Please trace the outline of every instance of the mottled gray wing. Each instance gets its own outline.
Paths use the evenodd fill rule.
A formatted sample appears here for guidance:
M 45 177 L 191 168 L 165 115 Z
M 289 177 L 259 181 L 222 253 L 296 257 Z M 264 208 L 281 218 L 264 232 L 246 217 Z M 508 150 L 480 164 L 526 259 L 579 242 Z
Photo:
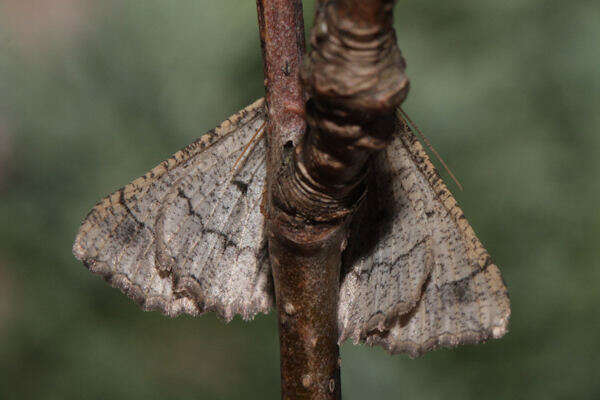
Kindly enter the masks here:
M 268 312 L 273 303 L 272 286 L 266 248 L 263 219 L 260 208 L 266 172 L 264 140 L 258 140 L 239 165 L 235 166 L 236 161 L 265 120 L 264 105 L 261 99 L 235 115 L 141 177 L 98 203 L 84 220 L 74 243 L 73 252 L 92 272 L 102 275 L 110 284 L 120 289 L 146 309 L 157 309 L 170 317 L 183 313 L 196 315 L 213 310 L 228 321 L 238 313 L 248 320 L 259 312 Z
M 399 119 L 397 137 L 377 159 L 368 195 L 360 214 L 356 218 L 348 249 L 345 253 L 340 295 L 339 322 L 340 342 L 352 337 L 355 343 L 363 341 L 369 344 L 380 344 L 392 353 L 404 352 L 414 357 L 440 346 L 453 346 L 466 343 L 474 343 L 502 336 L 506 331 L 510 310 L 508 295 L 499 270 L 481 244 L 418 141 L 408 127 Z

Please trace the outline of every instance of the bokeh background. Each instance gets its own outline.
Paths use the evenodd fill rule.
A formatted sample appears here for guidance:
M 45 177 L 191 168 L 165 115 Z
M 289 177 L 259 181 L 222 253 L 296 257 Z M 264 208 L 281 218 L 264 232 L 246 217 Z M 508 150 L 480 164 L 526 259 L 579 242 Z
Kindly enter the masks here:
M 71 244 L 83 216 L 103 196 L 124 185 L 264 93 L 254 1 L 150 0 L 1 0 L 0 5 L 0 399 L 275 399 L 279 397 L 279 358 L 275 316 L 260 316 L 249 324 L 237 319 L 225 326 L 212 315 L 171 320 L 156 313 L 143 313 L 125 296 L 88 272 L 71 254 Z M 464 192 L 454 191 L 473 226 L 503 272 L 510 291 L 513 311 L 509 333 L 504 339 L 483 345 L 436 351 L 414 361 L 405 356 L 390 356 L 380 349 L 346 344 L 342 347 L 344 399 L 600 399 L 600 300 L 600 206 L 600 2 L 589 0 L 459 0 L 453 1 L 405 0 L 396 5 L 396 29 L 413 87 L 405 106 L 466 186 Z M 312 25 L 313 2 L 305 4 L 306 24 Z

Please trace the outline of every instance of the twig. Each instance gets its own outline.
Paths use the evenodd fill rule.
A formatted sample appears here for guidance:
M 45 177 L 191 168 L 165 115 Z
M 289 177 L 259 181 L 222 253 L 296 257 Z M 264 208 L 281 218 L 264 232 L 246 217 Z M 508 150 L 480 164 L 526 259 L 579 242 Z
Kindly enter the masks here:
M 257 0 L 260 32 L 263 55 L 268 116 L 267 135 L 269 152 L 267 158 L 267 199 L 266 210 L 269 235 L 269 250 L 274 279 L 278 313 L 280 343 L 282 399 L 314 398 L 323 399 L 340 399 L 340 390 L 336 317 L 339 273 L 322 267 L 329 262 L 322 258 L 328 254 L 337 254 L 340 250 L 319 249 L 318 234 L 305 227 L 301 221 L 297 221 L 280 207 L 280 202 L 273 201 L 272 188 L 285 157 L 289 157 L 289 152 L 298 142 L 305 130 L 304 113 L 305 102 L 299 74 L 304 46 L 304 35 L 301 0 Z
M 404 75 L 404 62 L 397 48 L 392 23 L 392 0 L 321 2 L 312 32 L 310 62 L 303 74 L 305 89 L 311 98 L 307 104 L 306 118 L 310 128 L 299 144 L 304 106 L 302 97 L 295 74 L 299 65 L 299 55 L 293 51 L 301 48 L 301 22 L 300 3 L 293 2 L 258 0 L 259 18 L 265 68 L 269 122 L 267 129 L 269 144 L 266 212 L 269 238 L 269 250 L 278 308 L 281 353 L 282 399 L 341 399 L 337 318 L 341 256 L 346 244 L 350 220 L 365 194 L 370 155 L 387 145 L 395 126 L 394 109 L 404 100 L 409 83 Z
M 270 148 L 266 167 L 272 172 L 281 164 L 281 152 L 285 143 L 291 142 L 295 145 L 305 130 L 304 112 L 305 100 L 299 74 L 305 48 L 304 35 L 304 26 L 301 0 L 257 0 L 258 18 L 264 69 L 267 110 L 268 108 L 267 138 Z M 273 174 L 269 173 L 267 178 L 269 186 Z

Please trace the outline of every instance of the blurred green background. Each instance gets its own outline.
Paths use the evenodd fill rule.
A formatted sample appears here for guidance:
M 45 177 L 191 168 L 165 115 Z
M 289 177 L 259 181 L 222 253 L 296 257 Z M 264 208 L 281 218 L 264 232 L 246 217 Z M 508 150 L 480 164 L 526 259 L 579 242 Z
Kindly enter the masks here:
M 105 1 L 79 0 L 1 0 L 0 11 L 0 399 L 275 399 L 279 397 L 279 364 L 275 315 L 261 316 L 249 324 L 237 319 L 225 326 L 212 315 L 170 320 L 157 313 L 143 313 L 125 296 L 88 272 L 71 254 L 71 244 L 81 220 L 97 200 L 146 171 L 178 149 L 263 94 L 261 61 L 254 1 L 150 0 Z M 509 334 L 503 339 L 483 345 L 435 351 L 417 360 L 388 355 L 380 349 L 347 344 L 342 347 L 344 399 L 600 399 L 599 241 L 600 237 L 600 2 L 579 0 L 460 0 L 454 1 L 414 0 L 397 2 L 396 27 L 400 45 L 407 60 L 412 87 L 405 108 L 426 133 L 466 187 L 456 195 L 473 226 L 503 272 L 510 291 L 513 311 Z M 312 25 L 313 3 L 305 4 L 306 26 Z

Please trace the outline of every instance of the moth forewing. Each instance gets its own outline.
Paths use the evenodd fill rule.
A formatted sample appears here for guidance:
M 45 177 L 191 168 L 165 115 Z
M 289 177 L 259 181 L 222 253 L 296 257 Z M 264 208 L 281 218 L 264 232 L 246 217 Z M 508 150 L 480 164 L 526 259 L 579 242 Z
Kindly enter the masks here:
M 259 312 L 268 312 L 272 305 L 270 273 L 268 267 L 261 214 L 258 206 L 261 200 L 265 174 L 263 142 L 257 143 L 256 148 L 238 168 L 234 180 L 229 178 L 244 147 L 265 120 L 264 103 L 262 98 L 236 114 L 138 179 L 99 202 L 84 220 L 74 243 L 73 252 L 92 272 L 99 274 L 146 309 L 156 309 L 170 316 L 185 313 L 195 315 L 212 310 L 228 321 L 237 313 L 249 319 Z
M 477 237 L 420 144 L 408 126 L 399 119 L 397 135 L 391 144 L 378 156 L 374 166 L 370 209 L 356 225 L 372 232 L 357 235 L 349 244 L 349 255 L 358 254 L 352 264 L 348 264 L 341 285 L 339 313 L 340 341 L 350 338 L 372 344 L 380 344 L 393 353 L 403 352 L 415 356 L 438 347 L 480 342 L 492 338 L 499 338 L 506 332 L 510 311 L 507 291 L 499 271 Z

